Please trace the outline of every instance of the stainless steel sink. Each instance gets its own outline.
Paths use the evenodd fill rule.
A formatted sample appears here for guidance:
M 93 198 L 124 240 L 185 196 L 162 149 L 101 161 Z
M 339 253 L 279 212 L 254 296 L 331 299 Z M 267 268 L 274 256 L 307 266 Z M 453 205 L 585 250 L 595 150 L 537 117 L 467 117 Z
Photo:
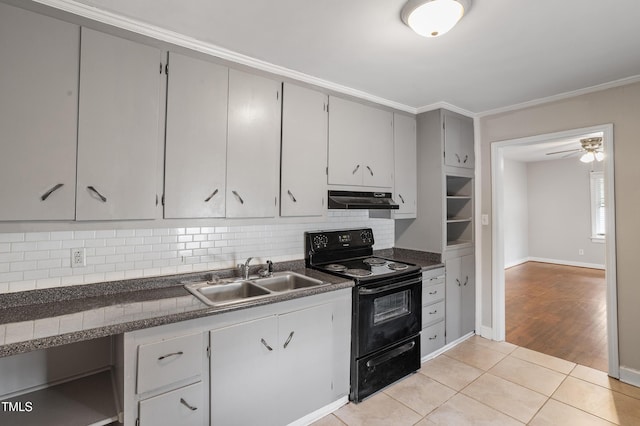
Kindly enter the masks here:
M 272 275 L 274 276 L 257 279 L 253 281 L 260 286 L 274 292 L 282 292 L 308 288 L 322 285 L 326 283 L 319 280 L 296 273 L 286 271 L 288 272 L 277 272 Z
M 203 302 L 212 306 L 224 306 L 272 296 L 279 293 L 300 290 L 329 284 L 320 280 L 308 277 L 304 275 L 289 271 L 274 273 L 271 277 L 257 278 L 251 278 L 247 280 L 241 280 L 237 278 L 223 279 L 216 279 L 212 281 L 188 283 L 184 287 Z
M 224 284 L 211 285 L 207 283 L 197 283 L 184 285 L 188 290 L 202 301 L 213 306 L 221 306 L 236 303 L 269 295 L 270 291 L 260 287 L 248 281 L 242 281 Z

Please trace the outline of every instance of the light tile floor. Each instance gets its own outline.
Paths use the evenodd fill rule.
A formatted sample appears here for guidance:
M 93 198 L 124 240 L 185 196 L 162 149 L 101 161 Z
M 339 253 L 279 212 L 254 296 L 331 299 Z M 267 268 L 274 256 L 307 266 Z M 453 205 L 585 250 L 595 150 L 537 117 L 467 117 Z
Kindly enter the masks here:
M 571 426 L 608 425 L 640 425 L 640 389 L 610 378 L 603 372 L 503 342 L 495 342 L 475 336 L 443 354 L 425 363 L 418 372 L 359 404 L 348 404 L 316 422 L 312 426 L 342 426 L 411 425 L 422 426 L 445 425 L 528 425 L 541 426 L 554 425 Z

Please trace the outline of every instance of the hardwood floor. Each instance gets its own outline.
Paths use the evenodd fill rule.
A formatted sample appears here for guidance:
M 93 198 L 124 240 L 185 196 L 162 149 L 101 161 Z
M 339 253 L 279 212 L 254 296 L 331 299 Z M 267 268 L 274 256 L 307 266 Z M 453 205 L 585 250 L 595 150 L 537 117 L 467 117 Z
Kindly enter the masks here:
M 605 272 L 601 270 L 534 262 L 528 262 L 505 270 L 506 312 L 506 340 L 510 343 L 607 372 L 606 289 Z

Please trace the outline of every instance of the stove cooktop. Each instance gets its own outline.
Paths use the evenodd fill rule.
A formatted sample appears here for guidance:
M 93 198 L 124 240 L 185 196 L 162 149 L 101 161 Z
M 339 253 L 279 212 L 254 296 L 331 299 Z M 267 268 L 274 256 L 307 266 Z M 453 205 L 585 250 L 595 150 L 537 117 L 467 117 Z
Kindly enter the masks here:
M 317 269 L 337 275 L 354 278 L 375 278 L 387 275 L 394 275 L 408 270 L 419 269 L 417 266 L 409 264 L 394 261 L 378 257 L 363 257 L 365 258 L 348 259 L 336 261 L 322 265 L 316 265 Z

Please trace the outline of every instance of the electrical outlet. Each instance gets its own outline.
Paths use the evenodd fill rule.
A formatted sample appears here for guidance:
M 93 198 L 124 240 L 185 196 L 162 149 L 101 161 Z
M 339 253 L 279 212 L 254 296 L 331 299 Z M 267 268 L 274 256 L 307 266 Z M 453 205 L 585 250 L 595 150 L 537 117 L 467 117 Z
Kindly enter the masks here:
M 84 267 L 86 264 L 85 249 L 83 248 L 75 248 L 71 249 L 71 268 Z
M 583 249 L 579 249 L 579 255 L 584 255 L 584 250 Z

